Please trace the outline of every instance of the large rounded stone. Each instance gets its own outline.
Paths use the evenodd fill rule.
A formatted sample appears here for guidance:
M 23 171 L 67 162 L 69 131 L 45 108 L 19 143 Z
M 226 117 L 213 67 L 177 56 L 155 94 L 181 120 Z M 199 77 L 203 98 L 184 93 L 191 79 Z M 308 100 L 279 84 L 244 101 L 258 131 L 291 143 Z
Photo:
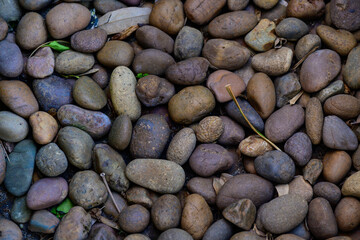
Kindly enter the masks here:
M 332 23 L 338 28 L 343 29 L 350 31 L 354 31 L 359 29 L 360 27 L 360 6 L 359 2 L 355 1 L 347 0 L 332 0 L 330 4 L 330 14 Z
M 277 25 L 275 30 L 277 35 L 280 37 L 288 39 L 290 41 L 296 41 L 306 34 L 308 33 L 309 29 L 305 22 L 304 22 L 297 18 L 294 18 L 290 17 L 292 18 L 287 18 L 283 20 Z
M 41 15 L 35 12 L 28 12 L 23 16 L 18 25 L 16 29 L 16 41 L 20 47 L 26 50 L 30 50 L 34 49 L 44 43 L 47 39 L 47 34 L 45 22 Z
M 313 145 L 321 143 L 323 123 L 324 121 L 322 106 L 320 101 L 316 98 L 310 98 L 306 106 L 305 118 L 305 122 L 306 132 L 312 143 Z
M 29 129 L 28 122 L 27 124 L 26 120 L 19 116 L 11 112 L 5 111 L 0 111 L 0 139 L 10 142 L 18 142 L 22 140 L 27 136 Z
M 171 55 L 160 50 L 156 49 L 145 49 L 136 55 L 132 64 L 133 71 L 137 74 L 140 73 L 146 73 L 159 76 L 164 75 L 167 68 L 172 65 L 175 64 L 175 61 Z
M 353 96 L 346 94 L 338 94 L 327 99 L 324 104 L 324 112 L 328 115 L 335 115 L 343 119 L 349 119 L 356 118 L 360 113 L 360 100 L 357 98 Z
M 80 31 L 76 33 L 71 36 L 71 47 L 75 50 L 80 52 L 89 53 L 96 52 L 100 50 L 104 45 L 107 39 L 107 35 L 106 31 L 100 28 L 94 28 L 96 29 L 92 29 Z
M 107 67 L 114 68 L 120 66 L 126 66 L 126 67 L 130 66 L 134 58 L 134 51 L 130 44 L 126 42 L 122 41 L 113 40 L 105 43 L 104 47 L 97 53 L 97 58 L 99 62 L 103 65 Z
M 65 153 L 60 149 L 56 143 L 50 143 L 40 148 L 36 156 L 36 165 L 40 172 L 46 176 L 50 177 L 54 177 L 59 175 L 65 172 L 68 166 L 68 162 Z
M 9 77 L 13 78 L 18 76 L 22 73 L 24 65 L 23 57 L 20 49 L 15 43 L 8 41 L 6 39 L 2 41 L 0 41 L 0 74 L 4 76 L 5 77 Z
M 194 131 L 190 128 L 183 128 L 173 137 L 168 147 L 166 155 L 166 159 L 177 163 L 180 165 L 182 165 L 187 162 L 187 161 L 196 147 L 196 137 Z
M 357 46 L 351 50 L 349 54 L 345 65 L 343 69 L 343 76 L 346 84 L 351 88 L 356 90 L 360 88 L 360 60 L 360 46 Z
M 360 197 L 360 185 L 358 184 L 360 180 L 360 171 L 357 172 L 353 174 L 345 180 L 345 182 L 342 187 L 341 190 L 342 194 L 345 196 L 349 196 Z
M 294 161 L 297 165 L 302 166 L 306 165 L 307 163 L 310 159 L 312 155 L 312 146 L 310 138 L 304 133 L 300 132 L 299 132 L 297 133 L 296 133 L 291 137 L 287 140 L 284 146 L 284 150 Z
M 116 149 L 121 150 L 125 150 L 130 143 L 130 142 L 132 134 L 132 124 L 130 118 L 126 115 L 119 115 L 115 120 L 112 125 L 111 129 L 109 133 L 108 138 L 109 145 Z
M 99 110 L 103 108 L 107 103 L 107 98 L 104 92 L 97 83 L 90 78 L 91 77 L 84 76 L 80 78 L 75 82 L 75 83 L 73 91 L 73 97 L 75 101 L 78 105 L 87 109 L 94 110 Z
M 203 39 L 204 39 L 202 34 L 198 29 L 187 26 L 184 26 L 180 31 L 177 36 L 175 40 L 174 47 L 174 54 L 176 58 L 182 60 L 194 57 L 197 57 L 201 55 L 201 51 L 203 46 Z
M 56 57 L 55 64 L 55 71 L 61 74 L 66 75 L 74 75 L 83 73 L 91 69 L 95 62 L 93 55 L 84 53 L 76 52 L 72 50 L 68 50 L 61 53 Z

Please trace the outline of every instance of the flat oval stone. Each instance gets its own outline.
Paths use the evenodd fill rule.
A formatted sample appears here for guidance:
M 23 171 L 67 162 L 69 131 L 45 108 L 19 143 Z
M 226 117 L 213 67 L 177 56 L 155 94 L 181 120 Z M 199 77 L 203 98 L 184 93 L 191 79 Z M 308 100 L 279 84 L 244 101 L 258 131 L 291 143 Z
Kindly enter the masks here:
M 14 149 L 9 156 L 9 160 L 7 164 L 6 173 L 4 182 L 5 186 L 9 193 L 13 195 L 18 197 L 23 195 L 27 192 L 30 187 L 35 164 L 36 147 L 35 143 L 31 140 L 23 140 L 16 145 Z
M 301 86 L 300 84 L 298 75 L 294 73 L 289 73 L 275 79 L 274 84 L 276 95 L 276 105 L 279 109 L 280 108 L 286 105 L 292 98 L 296 96 L 297 93 L 301 90 Z
M 332 22 L 336 27 L 341 29 L 345 29 L 349 31 L 354 31 L 360 28 L 360 22 L 359 17 L 360 7 L 359 3 L 355 1 L 345 0 L 346 1 L 334 0 L 336 1 L 331 1 L 330 8 L 330 15 Z
M 105 44 L 97 54 L 97 58 L 99 62 L 103 65 L 107 67 L 114 68 L 120 66 L 126 66 L 126 67 L 130 66 L 134 58 L 134 51 L 130 44 L 126 42 L 122 41 L 114 40 L 112 40 L 105 43 Z M 146 73 L 148 72 L 144 72 L 142 73 Z
M 217 240 L 230 239 L 230 238 L 233 234 L 233 225 L 224 219 L 220 219 L 215 222 L 208 228 L 203 237 L 203 240 Z
M 297 165 L 302 166 L 306 165 L 309 160 L 311 159 L 312 153 L 312 146 L 310 138 L 304 133 L 300 132 L 296 133 L 287 140 L 284 146 L 284 150 L 294 161 Z
M 22 55 L 20 48 L 14 43 L 9 41 L 6 39 L 2 41 L 0 41 L 0 74 L 4 76 L 5 77 L 11 77 L 11 78 L 19 76 L 23 70 L 24 64 L 24 63 Z
M 149 25 L 145 25 L 136 30 L 136 39 L 141 46 L 145 48 L 153 48 L 161 50 L 170 54 L 173 52 L 174 48 L 174 40 L 167 34 L 161 30 L 155 27 Z
M 283 20 L 277 25 L 275 30 L 277 35 L 280 37 L 288 39 L 290 41 L 296 41 L 306 34 L 308 33 L 309 29 L 305 22 L 304 22 L 297 18 L 295 18 L 289 17 L 291 18 L 286 18 Z
M 107 39 L 107 35 L 106 31 L 100 28 L 94 28 L 96 29 L 83 30 L 76 33 L 71 36 L 71 46 L 74 50 L 85 53 L 91 53 L 99 51 L 104 45 Z
M 18 142 L 22 140 L 27 136 L 29 129 L 29 127 L 27 121 L 21 117 L 11 112 L 5 111 L 0 111 L 0 139 L 10 142 Z
M 316 92 L 322 89 L 328 85 L 338 74 L 340 72 L 341 66 L 340 56 L 335 52 L 331 50 L 327 49 L 318 50 L 308 56 L 302 65 L 300 72 L 300 82 L 302 87 L 306 92 L 311 93 Z
M 158 114 L 148 114 L 144 115 L 139 119 L 134 127 L 132 137 L 130 144 L 130 152 L 134 158 L 159 158 L 163 151 L 170 135 L 170 130 L 168 125 L 164 117 Z
M 257 135 L 251 135 L 242 141 L 241 141 L 238 147 L 238 150 L 243 154 L 250 157 L 256 157 L 260 156 L 269 151 L 273 150 L 273 147 L 267 142 Z
M 15 113 L 21 117 L 28 118 L 32 114 L 39 110 L 39 106 L 37 101 L 34 95 L 31 90 L 26 83 L 17 80 L 13 80 L 9 81 L 4 80 L 0 82 L 0 100 Z
M 334 212 L 337 222 L 339 230 L 342 231 L 348 232 L 356 229 L 360 223 L 360 218 L 359 214 L 360 210 L 360 202 L 356 198 L 350 197 L 346 197 L 342 199 L 341 200 L 336 207 Z
M 43 79 L 37 79 L 33 81 L 33 90 L 34 94 L 38 101 L 41 109 L 47 112 L 52 108 L 58 110 L 62 105 L 69 104 L 73 102 L 72 91 L 74 82 L 73 80 L 61 78 L 54 75 L 48 77 Z
M 61 74 L 66 75 L 74 75 L 83 73 L 91 69 L 95 62 L 93 55 L 84 53 L 77 52 L 72 50 L 68 50 L 61 53 L 56 57 L 55 62 L 55 71 Z
M 226 4 L 226 0 L 211 0 L 206 3 L 208 4 L 200 4 L 199 6 L 199 2 L 195 0 L 189 0 L 184 4 L 184 8 L 187 18 L 191 20 L 194 23 L 198 25 L 202 25 L 206 23 L 212 19 Z
M 320 37 L 316 34 L 308 34 L 300 38 L 295 47 L 295 54 L 297 59 L 299 60 L 301 59 L 307 54 L 315 47 L 321 47 L 321 41 Z
M 360 187 L 358 183 L 360 179 L 360 171 L 357 172 L 353 174 L 345 180 L 345 182 L 342 187 L 341 190 L 342 194 L 345 196 L 349 196 L 360 197 Z
M 166 159 L 172 161 L 181 165 L 185 164 L 191 155 L 194 150 L 196 146 L 196 137 L 194 131 L 190 128 L 182 128 L 172 139 L 168 147 L 166 155 Z
M 317 99 L 318 98 L 321 103 L 322 103 L 329 98 L 335 95 L 344 93 L 345 88 L 344 87 L 344 82 L 341 80 L 337 80 L 331 83 L 326 87 L 314 95 Z
M 336 185 L 332 183 L 328 182 L 320 182 L 316 184 L 315 184 L 313 188 L 314 193 L 314 197 L 320 197 L 324 198 L 329 201 L 329 202 L 332 206 L 336 206 L 336 205 L 339 201 L 341 198 L 341 192 L 340 188 Z
M 107 103 L 107 98 L 104 92 L 97 83 L 90 78 L 91 77 L 83 76 L 78 79 L 75 83 L 73 91 L 73 97 L 76 103 L 80 106 L 87 109 L 92 110 L 99 110 L 103 108 Z
M 39 111 L 32 114 L 29 119 L 29 122 L 32 128 L 33 136 L 35 142 L 39 144 L 47 144 L 51 142 L 55 137 L 57 135 L 59 127 L 57 122 L 54 117 L 47 113 L 48 112 Z
M 260 52 L 264 52 L 271 49 L 273 47 L 275 40 L 277 36 L 275 34 L 275 28 L 276 26 L 274 22 L 267 19 L 262 19 L 245 37 L 245 41 L 247 45 L 251 47 L 254 50 Z
M 130 143 L 130 142 L 132 134 L 132 123 L 130 118 L 126 115 L 119 115 L 115 120 L 112 125 L 111 129 L 109 133 L 108 138 L 109 145 L 116 149 L 121 150 L 125 150 Z
M 23 8 L 27 10 L 34 11 L 39 10 L 45 7 L 51 3 L 51 0 L 19 0 L 19 3 Z
M 164 160 L 160 159 L 135 159 L 128 164 L 126 168 L 126 175 L 130 181 L 134 183 L 159 193 L 175 193 L 179 191 L 183 186 L 185 181 L 185 173 L 181 166 L 171 161 Z
M 158 240 L 179 239 L 186 240 L 193 240 L 192 236 L 187 232 L 179 228 L 171 228 L 173 229 L 169 229 L 160 234 Z M 143 239 L 146 240 L 148 239 Z
M 41 211 L 36 211 L 32 216 L 30 220 L 28 229 L 32 232 L 35 232 L 49 234 L 54 233 L 56 229 L 60 222 L 60 220 L 54 215 L 50 212 L 46 210 L 39 210 Z
M 265 124 L 265 136 L 275 143 L 279 143 L 284 141 L 288 139 L 294 132 L 304 124 L 305 116 L 304 110 L 300 105 L 296 104 L 297 105 L 286 105 L 273 113 L 267 120 Z
M 27 194 L 26 202 L 28 207 L 33 210 L 39 210 L 43 209 L 48 208 L 62 202 L 66 197 L 68 193 L 68 183 L 64 178 L 58 177 L 56 178 L 43 178 L 34 183 L 29 190 Z
M 198 29 L 187 26 L 184 26 L 180 31 L 176 37 L 174 44 L 174 54 L 177 59 L 182 60 L 189 59 L 187 58 L 197 57 L 201 55 L 201 51 L 203 46 L 203 39 L 204 39 L 202 34 Z
M 75 105 L 64 105 L 59 109 L 57 113 L 57 117 L 60 122 L 62 126 L 74 126 L 79 128 L 85 131 L 95 138 L 100 138 L 106 135 L 109 131 L 111 126 L 111 122 L 108 116 L 101 112 L 97 111 L 92 111 L 81 108 Z
M 55 65 L 55 57 L 50 47 L 44 47 L 40 49 L 31 57 L 29 58 L 28 59 L 26 63 L 26 71 L 31 77 L 36 78 L 44 78 L 49 76 L 53 74 Z
M 351 50 L 349 54 L 345 65 L 343 69 L 343 74 L 345 82 L 349 87 L 356 90 L 360 88 L 360 75 L 359 71 L 360 67 L 360 46 L 357 46 Z
M 276 198 L 269 202 L 265 204 L 260 215 L 260 219 L 265 229 L 275 234 L 280 234 L 285 233 L 296 227 L 298 225 L 304 220 L 307 214 L 308 210 L 308 205 L 306 200 L 299 196 L 295 194 L 288 194 Z
M 151 209 L 151 218 L 156 228 L 162 231 L 178 226 L 180 222 L 182 210 L 181 206 L 180 201 L 175 195 L 167 194 L 165 194 L 158 198 L 154 203 Z
M 295 165 L 293 161 L 286 153 L 277 150 L 273 150 L 275 151 L 270 151 L 256 158 L 254 162 L 256 172 L 261 176 L 271 181 L 278 183 L 289 183 L 293 178 L 295 174 Z
M 23 239 L 23 235 L 18 225 L 11 221 L 5 218 L 1 218 L 3 219 L 0 219 L 0 230 L 5 237 L 9 239 L 19 240 Z
M 261 117 L 260 116 L 252 106 L 245 100 L 241 98 L 237 98 L 237 100 L 241 108 L 245 115 L 253 126 L 258 130 L 261 132 L 264 130 L 264 123 Z M 238 122 L 243 126 L 249 128 L 250 128 L 245 119 L 240 112 L 233 100 L 225 105 L 225 109 L 227 114 L 232 118 Z
M 272 183 L 261 177 L 254 174 L 241 174 L 233 177 L 228 180 L 223 186 L 220 190 L 217 196 L 216 202 L 217 208 L 223 209 L 232 203 L 244 198 L 250 199 L 254 203 L 256 207 L 258 207 L 267 202 L 271 200 L 273 196 L 274 190 Z M 253 191 L 254 189 L 258 189 L 258 191 Z
M 360 113 L 360 101 L 356 97 L 346 94 L 338 94 L 327 99 L 324 104 L 324 112 L 328 115 L 335 115 L 343 119 L 349 119 L 356 118 Z
M 358 141 L 356 136 L 354 132 L 347 126 L 345 122 L 338 117 L 333 115 L 325 117 L 322 136 L 324 144 L 328 147 L 333 149 L 342 150 L 355 150 L 358 145 Z
M 58 134 L 58 138 L 57 143 L 64 152 L 69 162 L 76 167 L 80 169 L 89 169 L 92 164 L 91 157 L 92 149 L 95 144 L 90 135 L 83 131 L 78 128 L 69 126 L 61 129 Z
M 213 179 L 211 178 L 193 177 L 187 182 L 186 187 L 190 192 L 191 193 L 196 193 L 200 195 L 205 199 L 208 204 L 214 205 L 216 202 L 216 193 L 213 186 Z
M 46 42 L 47 38 L 47 32 L 45 22 L 41 15 L 35 12 L 27 12 L 21 19 L 16 29 L 16 41 L 21 48 L 26 50 L 30 50 L 34 49 L 45 42 Z
M 217 140 L 220 145 L 238 145 L 245 137 L 245 132 L 243 128 L 237 123 L 228 117 L 226 116 L 219 116 L 222 121 L 224 128 L 224 130 L 220 137 Z
M 31 217 L 32 213 L 32 211 L 27 207 L 26 200 L 26 196 L 22 196 L 24 197 L 17 198 L 14 200 L 13 205 L 11 209 L 11 219 L 17 223 L 25 223 L 29 221 Z
M 305 118 L 305 122 L 306 132 L 310 139 L 313 145 L 321 143 L 323 123 L 324 121 L 322 106 L 320 101 L 316 98 L 310 98 L 310 99 L 306 106 Z
M 65 172 L 68 166 L 68 162 L 65 153 L 60 149 L 56 143 L 50 143 L 40 148 L 36 156 L 36 165 L 40 172 L 46 176 L 50 177 L 54 177 L 59 175 Z
M 325 155 L 323 159 L 323 176 L 326 181 L 337 184 L 345 177 L 351 168 L 352 164 L 351 158 L 349 154 L 344 151 L 330 151 L 325 154 Z

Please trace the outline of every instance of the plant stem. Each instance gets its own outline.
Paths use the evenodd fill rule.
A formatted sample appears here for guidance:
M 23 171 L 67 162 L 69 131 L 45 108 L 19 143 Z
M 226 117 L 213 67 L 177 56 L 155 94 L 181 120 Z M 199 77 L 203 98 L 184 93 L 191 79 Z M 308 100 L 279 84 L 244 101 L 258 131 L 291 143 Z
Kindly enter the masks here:
M 103 171 L 100 175 L 100 176 L 102 179 L 104 183 L 111 198 L 115 207 L 119 214 L 120 214 L 121 211 L 120 211 L 119 207 L 118 207 L 116 202 L 110 189 L 108 185 L 107 181 L 105 177 L 105 173 Z

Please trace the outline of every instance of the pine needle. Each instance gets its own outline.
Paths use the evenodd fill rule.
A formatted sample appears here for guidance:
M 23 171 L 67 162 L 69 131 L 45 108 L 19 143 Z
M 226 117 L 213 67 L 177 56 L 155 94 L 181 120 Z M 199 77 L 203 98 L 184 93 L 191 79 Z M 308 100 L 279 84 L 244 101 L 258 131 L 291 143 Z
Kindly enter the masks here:
M 320 46 L 317 46 L 315 47 L 309 51 L 306 55 L 297 62 L 292 69 L 292 70 L 296 70 L 306 59 L 309 55 L 316 51 L 319 47 Z
M 244 118 L 245 120 L 254 132 L 258 134 L 261 138 L 267 142 L 277 150 L 279 151 L 283 151 L 272 142 L 268 139 L 253 126 L 248 119 L 242 110 L 231 88 L 231 85 L 229 84 L 225 86 L 227 91 L 232 98 L 232 99 L 235 103 L 240 112 Z

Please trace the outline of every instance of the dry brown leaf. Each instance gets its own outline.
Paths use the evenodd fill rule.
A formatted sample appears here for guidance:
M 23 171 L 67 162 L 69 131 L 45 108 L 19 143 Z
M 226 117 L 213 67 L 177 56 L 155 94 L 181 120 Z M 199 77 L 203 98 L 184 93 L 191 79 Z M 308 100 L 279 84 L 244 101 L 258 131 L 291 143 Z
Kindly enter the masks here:
M 280 185 L 276 185 L 275 187 L 277 191 L 278 195 L 278 196 L 287 195 L 289 192 L 289 184 L 278 184 Z
M 98 208 L 93 208 L 88 212 L 91 216 L 91 217 L 104 224 L 110 227 L 118 230 L 120 229 L 117 223 L 101 215 L 102 213 L 102 211 Z
M 225 181 L 223 179 L 219 178 L 213 178 L 213 182 L 212 184 L 216 194 L 217 195 L 221 188 L 225 183 Z
M 287 39 L 283 38 L 276 38 L 275 42 L 274 43 L 274 47 L 275 49 L 279 49 L 287 43 Z
M 128 37 L 139 28 L 139 25 L 135 25 L 133 26 L 132 26 L 119 33 L 118 33 L 111 37 L 111 40 L 123 40 L 127 38 Z
M 300 91 L 298 94 L 291 99 L 289 101 L 290 105 L 294 105 L 300 98 L 303 94 L 304 92 L 305 91 Z

